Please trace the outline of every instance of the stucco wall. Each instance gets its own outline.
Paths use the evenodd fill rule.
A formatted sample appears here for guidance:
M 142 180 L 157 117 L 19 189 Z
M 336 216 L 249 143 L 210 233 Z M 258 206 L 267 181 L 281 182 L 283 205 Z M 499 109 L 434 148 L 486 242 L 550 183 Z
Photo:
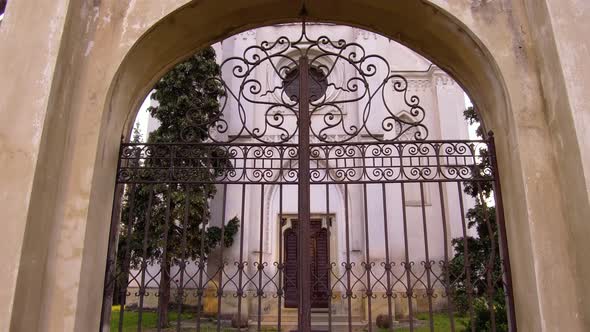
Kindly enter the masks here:
M 590 28 L 590 24 L 586 18 L 590 13 L 590 3 L 582 1 L 567 1 L 551 1 L 544 2 L 531 1 L 527 2 L 527 11 L 532 27 L 531 34 L 535 41 L 535 48 L 538 55 L 538 68 L 541 80 L 547 121 L 551 131 L 554 152 L 558 159 L 559 180 L 562 187 L 567 189 L 560 193 L 564 206 L 565 216 L 569 229 L 570 240 L 568 249 L 574 256 L 574 262 L 570 267 L 576 274 L 587 277 L 577 278 L 578 290 L 571 300 L 576 302 L 582 310 L 580 314 L 585 320 L 586 327 L 590 325 L 590 287 L 585 285 L 590 275 L 590 267 L 586 253 L 588 249 L 586 239 L 590 238 L 590 148 L 590 118 L 588 85 L 590 81 L 590 42 L 586 35 Z

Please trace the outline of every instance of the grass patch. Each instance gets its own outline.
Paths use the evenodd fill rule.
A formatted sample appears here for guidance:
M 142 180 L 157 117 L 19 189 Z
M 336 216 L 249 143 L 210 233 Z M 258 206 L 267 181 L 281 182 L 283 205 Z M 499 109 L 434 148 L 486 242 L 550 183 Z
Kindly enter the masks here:
M 139 315 L 138 311 L 126 309 L 124 313 L 122 332 L 134 332 L 138 331 L 138 323 Z M 154 311 L 144 311 L 142 314 L 142 332 L 157 332 L 157 313 Z M 185 322 L 181 328 L 181 332 L 195 332 L 197 328 L 193 325 L 196 324 L 195 315 L 191 313 L 183 313 L 180 320 Z M 111 323 L 110 322 L 111 332 L 119 332 L 120 305 L 112 306 Z M 176 311 L 170 310 L 169 315 L 170 326 L 161 330 L 164 332 L 176 332 L 176 326 L 178 317 L 178 313 Z M 201 325 L 201 332 L 217 332 L 217 323 L 213 321 L 206 322 L 202 320 Z M 226 332 L 233 332 L 238 331 L 238 329 L 225 326 L 222 326 L 221 331 Z M 261 332 L 277 332 L 278 330 L 272 326 L 268 328 L 263 328 Z M 243 328 L 242 331 L 247 331 L 249 328 Z
M 133 332 L 137 331 L 139 316 L 139 312 L 135 311 L 125 310 L 123 321 L 123 332 Z M 152 311 L 144 311 L 142 314 L 142 327 L 146 329 L 153 329 L 157 328 L 157 313 Z M 119 331 L 120 305 L 112 306 L 111 323 L 111 331 Z M 169 318 L 171 326 L 175 326 L 178 317 L 178 313 L 171 310 L 169 313 Z M 183 313 L 180 320 L 187 320 L 193 318 L 193 314 L 187 313 Z
M 122 332 L 133 332 L 137 331 L 139 317 L 139 313 L 136 311 L 125 310 Z M 451 332 L 451 327 L 450 320 L 447 314 L 438 313 L 433 315 L 434 323 L 434 330 L 438 332 Z M 157 325 L 157 313 L 153 311 L 144 311 L 142 315 L 142 329 L 146 332 L 156 331 Z M 112 306 L 111 323 L 111 331 L 115 332 L 119 331 L 120 306 Z M 414 327 L 414 332 L 429 332 L 429 314 L 417 314 L 416 318 L 421 321 L 421 327 Z M 468 318 L 454 316 L 455 330 L 460 331 L 468 326 Z M 176 331 L 176 322 L 178 318 L 178 312 L 170 310 L 169 314 L 169 318 L 171 326 L 161 331 Z M 203 322 L 201 325 L 202 331 L 216 331 L 217 327 L 215 323 L 207 323 Z M 190 313 L 182 313 L 181 320 L 190 320 L 194 318 L 194 314 Z M 395 328 L 395 332 L 409 332 L 410 328 Z M 221 331 L 237 331 L 237 329 L 224 327 Z M 277 331 L 275 328 L 264 329 L 265 332 Z M 182 331 L 197 331 L 193 328 L 184 329 L 183 327 Z M 387 329 L 378 329 L 378 332 L 385 332 L 390 331 Z
M 434 330 L 438 332 L 451 332 L 451 322 L 448 314 L 437 313 L 433 314 Z M 422 327 L 414 328 L 415 332 L 430 332 L 429 316 L 426 312 L 421 314 L 417 314 L 416 318 L 424 322 Z M 467 327 L 468 321 L 468 317 L 462 317 L 454 316 L 454 322 L 455 330 L 460 331 Z M 396 331 L 401 332 L 408 332 L 411 330 L 408 328 L 402 328 L 400 329 L 396 329 Z

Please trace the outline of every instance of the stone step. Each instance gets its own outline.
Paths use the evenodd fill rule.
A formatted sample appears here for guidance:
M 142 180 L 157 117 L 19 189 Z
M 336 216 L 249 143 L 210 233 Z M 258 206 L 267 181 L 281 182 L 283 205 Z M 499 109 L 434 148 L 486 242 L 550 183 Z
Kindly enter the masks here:
M 349 331 L 349 326 L 348 321 L 332 321 L 331 326 L 331 331 L 339 332 L 342 331 Z M 311 327 L 313 331 L 328 331 L 330 326 L 327 321 L 321 322 L 316 321 L 312 321 Z M 367 323 L 359 320 L 355 321 L 353 319 L 351 326 L 353 331 L 362 331 L 366 329 Z M 297 331 L 297 326 L 296 322 L 281 322 L 281 331 Z M 266 321 L 261 323 L 261 329 L 264 330 L 276 329 L 278 322 L 274 321 Z M 249 321 L 249 330 L 254 332 L 257 328 L 257 321 Z
M 326 313 L 312 313 L 311 316 L 312 322 L 327 322 L 330 320 L 330 316 Z M 296 314 L 284 314 L 280 316 L 282 322 L 297 322 L 299 316 Z M 332 314 L 331 319 L 332 322 L 348 322 L 348 314 Z M 262 320 L 264 322 L 271 321 L 276 322 L 278 317 L 274 316 L 270 316 L 264 317 L 263 315 Z M 362 321 L 361 317 L 357 315 L 352 315 L 352 322 L 358 321 Z M 256 318 L 249 317 L 251 321 L 257 322 Z

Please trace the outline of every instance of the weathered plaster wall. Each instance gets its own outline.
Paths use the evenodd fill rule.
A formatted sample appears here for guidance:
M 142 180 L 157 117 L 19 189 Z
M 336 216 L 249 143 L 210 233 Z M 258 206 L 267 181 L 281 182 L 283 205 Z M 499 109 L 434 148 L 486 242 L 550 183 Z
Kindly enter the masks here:
M 0 259 L 0 282 L 8 286 L 0 294 L 0 330 L 29 331 L 92 331 L 98 325 L 117 149 L 121 133 L 154 81 L 177 61 L 206 44 L 252 26 L 295 18 L 299 10 L 299 1 L 259 0 L 195 0 L 178 12 L 165 16 L 189 1 L 85 0 L 11 1 L 0 29 L 0 152 L 2 193 L 0 203 L 6 225 Z M 539 1 L 519 0 L 428 1 L 346 0 L 308 1 L 309 16 L 363 26 L 391 36 L 433 60 L 450 73 L 467 89 L 481 110 L 488 127 L 496 132 L 513 268 L 519 329 L 523 331 L 586 331 L 588 290 L 583 288 L 583 281 L 590 279 L 589 267 L 582 264 L 582 254 L 587 252 L 588 156 L 582 145 L 588 142 L 588 118 L 583 106 L 590 82 L 584 74 L 576 84 L 547 75 L 557 70 L 565 77 L 587 72 L 584 43 L 567 18 L 578 13 L 588 22 L 587 5 L 575 0 L 548 2 L 547 10 L 536 7 Z M 550 22 L 554 41 L 534 28 Z M 552 96 L 552 89 L 563 91 Z
M 586 33 L 590 30 L 590 22 L 587 18 L 590 14 L 590 3 L 586 1 L 574 0 L 567 0 L 558 2 L 545 0 L 543 5 L 536 2 L 528 7 L 532 10 L 538 12 L 537 16 L 531 16 L 531 22 L 537 23 L 533 31 L 536 40 L 541 47 L 552 48 L 556 51 L 557 58 L 552 58 L 551 61 L 556 68 L 547 68 L 549 61 L 543 57 L 541 63 L 546 67 L 542 67 L 543 83 L 546 84 L 551 81 L 551 72 L 566 89 L 565 96 L 558 95 L 557 89 L 547 89 L 546 96 L 554 94 L 551 98 L 559 97 L 568 101 L 569 107 L 565 108 L 569 111 L 560 113 L 570 113 L 573 120 L 573 126 L 572 130 L 581 143 L 590 141 L 590 113 L 587 108 L 590 103 L 590 95 L 587 88 L 588 81 L 590 77 L 590 62 L 586 61 L 590 58 L 590 41 Z M 572 145 L 579 149 L 582 159 L 586 184 L 586 189 L 590 194 L 590 150 L 582 145 L 573 143 Z M 546 32 L 554 38 L 543 38 L 542 32 Z M 559 109 L 552 107 L 552 113 L 559 113 Z M 556 45 L 546 45 L 548 41 L 553 41 Z M 549 118 L 550 124 L 554 118 Z M 538 21 L 544 17 L 545 21 Z M 564 145 L 564 141 L 558 143 Z
M 586 326 L 590 326 L 590 289 L 587 285 L 590 268 L 586 254 L 590 249 L 590 244 L 587 240 L 590 236 L 590 151 L 588 147 L 590 143 L 590 96 L 588 89 L 590 82 L 590 41 L 587 36 L 590 27 L 590 23 L 587 18 L 590 13 L 590 3 L 583 1 L 551 1 L 527 1 L 527 13 L 530 19 L 531 32 L 534 40 L 544 97 L 547 121 L 552 134 L 554 151 L 558 161 L 559 180 L 562 187 L 568 189 L 561 192 L 561 197 L 564 204 L 565 218 L 568 224 L 570 241 L 569 248 L 574 257 L 574 263 L 567 268 L 574 270 L 577 275 L 586 277 L 577 278 L 578 290 L 572 299 L 582 310 L 579 314 L 583 317 Z
M 0 246 L 2 253 L 2 282 L 8 286 L 1 289 L 0 300 L 7 305 L 0 306 L 0 331 L 34 331 L 43 326 L 50 330 L 60 331 L 75 330 L 73 317 L 83 306 L 77 306 L 77 298 L 87 299 L 87 294 L 79 294 L 81 256 L 84 242 L 89 190 L 89 169 L 82 167 L 72 169 L 72 140 L 84 145 L 83 136 L 92 136 L 92 117 L 86 118 L 88 127 L 82 128 L 70 125 L 84 119 L 86 112 L 97 113 L 97 103 L 104 103 L 85 93 L 96 94 L 89 86 L 105 80 L 105 75 L 112 78 L 116 69 L 113 61 L 120 60 L 142 33 L 160 18 L 186 1 L 159 1 L 147 9 L 134 12 L 135 4 L 115 1 L 101 13 L 100 1 L 70 1 L 11 2 L 0 28 L 0 58 L 2 62 L 2 77 L 7 78 L 9 83 L 3 85 L 1 96 L 0 149 L 0 162 L 5 167 L 0 174 L 2 182 L 2 208 L 4 220 L 10 220 Z M 102 43 L 102 52 L 94 55 L 104 57 L 104 64 L 90 56 L 96 43 Z M 50 298 L 52 302 L 41 315 L 43 298 Z M 94 160 L 97 151 L 84 149 Z M 110 198 L 104 197 L 99 201 L 109 205 Z M 71 180 L 80 181 L 73 189 Z M 78 130 L 83 130 L 82 137 L 77 137 Z M 104 97 L 107 84 L 102 88 Z M 79 157 L 89 157 L 82 152 Z M 91 315 L 96 316 L 94 307 Z M 95 277 L 101 278 L 99 271 Z
M 33 228 L 27 225 L 36 196 L 33 191 L 39 181 L 53 181 L 49 178 L 35 179 L 40 152 L 46 145 L 44 130 L 47 117 L 58 116 L 59 110 L 52 106 L 55 96 L 53 88 L 56 81 L 56 74 L 69 1 L 65 0 L 40 3 L 11 1 L 7 8 L 7 12 L 0 26 L 0 75 L 3 79 L 0 95 L 0 181 L 2 188 L 0 199 L 3 229 L 0 244 L 0 279 L 4 285 L 0 291 L 0 331 L 8 331 L 16 296 L 24 296 L 16 292 L 17 278 L 21 270 L 30 268 L 41 274 L 44 267 L 44 261 L 35 259 L 24 265 L 20 263 L 25 231 L 43 233 L 47 228 Z M 49 171 L 51 166 L 44 165 Z M 57 187 L 55 181 L 51 187 Z M 52 194 L 53 190 L 45 194 Z

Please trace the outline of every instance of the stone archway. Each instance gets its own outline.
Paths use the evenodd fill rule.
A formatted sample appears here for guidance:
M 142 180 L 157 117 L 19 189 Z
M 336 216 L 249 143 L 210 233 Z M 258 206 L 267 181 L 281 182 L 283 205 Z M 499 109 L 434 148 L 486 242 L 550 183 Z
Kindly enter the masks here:
M 47 111 L 40 143 L 32 148 L 37 160 L 27 169 L 23 179 L 29 189 L 17 190 L 19 182 L 11 184 L 27 204 L 25 213 L 8 212 L 22 221 L 13 234 L 22 241 L 8 251 L 16 253 L 6 265 L 19 272 L 8 275 L 7 303 L 14 303 L 0 317 L 0 321 L 10 322 L 12 329 L 34 331 L 43 326 L 52 331 L 94 330 L 99 323 L 100 297 L 104 266 L 95 263 L 104 261 L 117 152 L 121 134 L 129 131 L 130 120 L 150 87 L 172 65 L 201 47 L 236 32 L 261 25 L 295 20 L 300 12 L 300 1 L 259 0 L 243 1 L 172 1 L 155 5 L 146 3 L 122 5 L 119 1 L 105 1 L 94 6 L 71 4 L 64 16 L 63 50 L 55 55 L 55 73 L 47 87 Z M 508 225 L 508 237 L 512 260 L 518 322 L 521 329 L 534 331 L 555 329 L 580 330 L 585 320 L 582 310 L 590 294 L 581 285 L 590 272 L 579 264 L 579 270 L 557 268 L 583 262 L 575 253 L 588 247 L 580 237 L 590 232 L 578 224 L 571 226 L 567 221 L 570 216 L 588 216 L 587 193 L 581 183 L 572 193 L 562 189 L 549 192 L 542 188 L 560 188 L 566 183 L 575 183 L 576 174 L 559 175 L 561 164 L 577 163 L 575 169 L 584 168 L 579 154 L 561 162 L 556 156 L 545 109 L 536 60 L 528 31 L 529 13 L 525 5 L 498 1 L 449 4 L 445 1 L 308 1 L 307 12 L 310 18 L 355 25 L 387 35 L 422 54 L 450 73 L 469 93 L 482 114 L 488 128 L 495 130 Z M 566 134 L 573 124 L 566 121 L 560 128 L 563 139 L 578 142 L 574 133 Z M 18 14 L 19 4 L 10 9 Z M 85 36 L 78 42 L 80 31 Z M 31 314 L 39 320 L 27 319 Z

